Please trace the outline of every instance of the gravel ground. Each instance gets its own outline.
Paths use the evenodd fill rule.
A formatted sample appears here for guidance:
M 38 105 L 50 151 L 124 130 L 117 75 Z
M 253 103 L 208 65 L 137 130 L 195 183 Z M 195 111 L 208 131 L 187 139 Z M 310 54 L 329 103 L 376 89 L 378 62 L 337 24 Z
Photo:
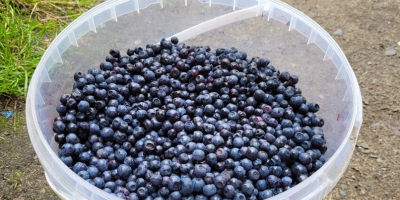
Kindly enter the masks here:
M 302 11 L 316 21 L 331 34 L 345 53 L 354 70 L 359 82 L 363 99 L 363 123 L 357 143 L 357 146 L 347 170 L 339 182 L 326 199 L 400 199 L 398 191 L 400 181 L 397 177 L 400 173 L 399 165 L 400 161 L 399 151 L 400 131 L 399 97 L 400 47 L 400 0 L 377 1 L 363 1 L 359 0 L 349 1 L 321 1 L 317 0 L 305 1 L 285 1 Z
M 400 96 L 398 92 L 400 88 L 400 0 L 378 0 L 364 1 L 360 0 L 344 1 L 298 0 L 284 0 L 289 4 L 311 17 L 330 33 L 345 53 L 353 68 L 358 79 L 363 97 L 364 119 L 355 151 L 347 170 L 337 185 L 325 199 L 400 199 L 400 193 L 397 192 L 400 185 L 400 181 L 397 177 L 400 173 L 400 150 L 399 146 L 400 140 Z M 4 96 L 0 98 L 0 111 L 13 110 L 15 114 L 11 119 L 0 118 L 0 199 L 58 199 L 46 182 L 43 171 L 30 142 L 25 123 L 24 98 L 11 100 Z M 22 172 L 21 178 L 16 174 Z

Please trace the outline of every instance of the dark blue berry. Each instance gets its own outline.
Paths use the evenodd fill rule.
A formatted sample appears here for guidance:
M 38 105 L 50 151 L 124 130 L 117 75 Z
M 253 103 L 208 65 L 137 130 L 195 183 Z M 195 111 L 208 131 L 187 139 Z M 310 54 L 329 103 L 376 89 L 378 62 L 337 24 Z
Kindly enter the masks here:
M 181 177 L 175 176 L 177 175 L 172 175 L 170 178 L 168 185 L 168 189 L 171 191 L 178 191 L 180 190 L 182 186 L 182 182 L 180 178 Z
M 204 160 L 205 156 L 205 155 L 204 151 L 200 149 L 195 149 L 197 150 L 194 150 L 192 154 L 193 160 L 199 162 Z
M 208 184 L 210 185 L 205 185 L 203 188 L 203 193 L 204 195 L 209 197 L 215 194 L 216 194 L 217 190 L 216 186 L 212 184 Z
M 221 175 L 217 176 L 214 179 L 214 183 L 218 189 L 222 189 L 226 184 L 229 179 L 228 179 Z
M 137 189 L 136 193 L 139 198 L 142 199 L 146 198 L 148 195 L 148 191 L 146 187 L 141 187 Z
M 245 168 L 241 166 L 238 166 L 234 168 L 234 176 L 240 179 L 244 178 L 246 176 L 246 172 Z
M 182 186 L 180 190 L 180 193 L 185 196 L 188 196 L 192 194 L 193 192 L 193 187 L 192 180 L 189 178 L 183 178 L 181 179 L 182 183 Z
M 74 147 L 73 145 L 69 143 L 64 143 L 66 144 L 63 144 L 59 150 L 59 155 L 62 156 L 69 156 L 73 155 L 74 151 Z
M 258 193 L 258 197 L 261 199 L 266 199 L 272 197 L 274 194 L 272 190 L 268 189 L 269 190 L 265 190 Z
M 250 182 L 246 182 L 242 185 L 241 189 L 242 193 L 249 196 L 253 195 L 254 189 L 255 189 L 253 184 Z
M 236 193 L 233 199 L 236 200 L 245 200 L 246 198 L 246 196 L 242 193 Z
M 83 170 L 77 173 L 78 175 L 79 176 L 84 179 L 86 180 L 90 178 L 89 173 L 86 171 Z
M 207 164 L 199 164 L 195 165 L 195 166 L 193 170 L 193 176 L 197 178 L 202 178 L 206 175 L 207 171 L 207 166 L 204 166 Z
M 248 173 L 248 175 L 249 179 L 253 181 L 257 181 L 260 177 L 260 173 L 255 169 L 251 169 Z
M 247 171 L 251 170 L 253 166 L 252 162 L 248 159 L 246 158 L 244 159 L 243 159 L 240 161 L 243 168 Z
M 103 179 L 99 177 L 97 177 L 93 179 L 94 185 L 99 188 L 102 189 L 104 187 L 105 183 Z
M 54 121 L 53 127 L 53 131 L 56 133 L 64 133 L 65 129 L 66 129 L 66 125 L 62 122 L 60 121 L 56 121 L 55 123 Z
M 193 187 L 193 192 L 202 192 L 203 190 L 204 185 L 205 187 L 205 183 L 203 179 L 199 178 L 194 178 L 192 179 Z

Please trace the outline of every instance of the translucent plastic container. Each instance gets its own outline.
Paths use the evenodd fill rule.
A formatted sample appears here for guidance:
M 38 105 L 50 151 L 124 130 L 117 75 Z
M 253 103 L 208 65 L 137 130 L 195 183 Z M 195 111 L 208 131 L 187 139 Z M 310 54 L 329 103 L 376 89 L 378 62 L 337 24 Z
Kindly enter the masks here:
M 62 163 L 57 154 L 58 147 L 53 138 L 52 125 L 56 113 L 55 107 L 59 102 L 60 93 L 71 93 L 74 71 L 86 71 L 92 67 L 98 67 L 110 48 L 118 48 L 123 52 L 130 47 L 141 46 L 151 43 L 157 43 L 163 38 L 178 36 L 181 42 L 193 45 L 210 45 L 213 49 L 217 47 L 235 47 L 240 50 L 248 52 L 249 56 L 256 56 L 269 58 L 274 66 L 282 71 L 287 71 L 300 77 L 299 85 L 308 101 L 319 103 L 321 110 L 317 113 L 325 119 L 324 131 L 328 147 L 326 164 L 306 180 L 289 190 L 269 199 L 273 200 L 280 199 L 321 199 L 331 191 L 346 169 L 351 158 L 362 121 L 362 107 L 360 89 L 355 76 L 344 54 L 337 44 L 324 29 L 304 14 L 280 1 L 268 0 L 257 1 L 251 0 L 163 0 L 110 0 L 88 11 L 63 30 L 47 49 L 38 66 L 30 83 L 26 106 L 28 131 L 34 148 L 43 167 L 48 181 L 56 194 L 65 199 L 115 199 L 116 197 L 97 188 L 82 179 Z

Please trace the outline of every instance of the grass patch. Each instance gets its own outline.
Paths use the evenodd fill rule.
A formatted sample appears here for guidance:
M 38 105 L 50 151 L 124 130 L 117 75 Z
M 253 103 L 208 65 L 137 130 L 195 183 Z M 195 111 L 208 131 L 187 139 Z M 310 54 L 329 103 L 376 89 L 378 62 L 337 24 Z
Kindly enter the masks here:
M 96 0 L 68 0 L 64 1 L 34 0 L 4 0 L 0 2 L 0 19 L 3 23 L 0 24 L 0 95 L 4 94 L 19 95 L 26 95 L 30 79 L 42 55 L 47 47 L 54 38 L 63 28 L 80 15 L 100 1 Z
M 6 178 L 6 181 L 11 184 L 14 189 L 17 189 L 18 185 L 20 184 L 22 180 L 23 170 L 17 171 L 12 170 L 10 176 L 11 177 Z
M 8 142 L 9 141 L 5 138 L 1 136 L 0 137 L 0 141 Z

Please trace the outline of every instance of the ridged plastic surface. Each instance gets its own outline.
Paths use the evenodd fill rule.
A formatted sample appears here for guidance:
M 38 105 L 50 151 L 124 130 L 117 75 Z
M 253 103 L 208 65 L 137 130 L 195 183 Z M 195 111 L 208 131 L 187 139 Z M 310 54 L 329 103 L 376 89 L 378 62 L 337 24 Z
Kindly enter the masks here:
M 273 65 L 282 71 L 287 71 L 300 77 L 299 86 L 308 100 L 320 104 L 319 114 L 325 119 L 324 131 L 328 147 L 326 165 L 300 184 L 282 194 L 269 198 L 273 200 L 282 199 L 288 200 L 299 199 L 321 199 L 328 194 L 339 180 L 346 168 L 351 158 L 362 121 L 362 110 L 360 89 L 353 71 L 344 54 L 334 40 L 319 25 L 302 13 L 282 2 L 273 0 L 256 1 L 252 0 L 179 0 L 173 1 L 151 0 L 110 0 L 88 11 L 68 26 L 52 43 L 46 51 L 37 67 L 29 87 L 26 106 L 28 131 L 34 148 L 43 167 L 49 184 L 60 197 L 67 199 L 115 199 L 116 197 L 101 190 L 83 180 L 61 162 L 57 155 L 57 145 L 53 140 L 52 123 L 54 118 L 58 114 L 54 111 L 61 93 L 71 93 L 74 72 L 80 70 L 85 72 L 92 67 L 98 67 L 110 48 L 116 47 L 123 51 L 130 47 L 143 46 L 149 43 L 156 43 L 163 37 L 177 36 L 187 44 L 200 45 L 209 45 L 213 48 L 218 47 L 236 47 L 252 56 L 266 57 L 270 59 Z

